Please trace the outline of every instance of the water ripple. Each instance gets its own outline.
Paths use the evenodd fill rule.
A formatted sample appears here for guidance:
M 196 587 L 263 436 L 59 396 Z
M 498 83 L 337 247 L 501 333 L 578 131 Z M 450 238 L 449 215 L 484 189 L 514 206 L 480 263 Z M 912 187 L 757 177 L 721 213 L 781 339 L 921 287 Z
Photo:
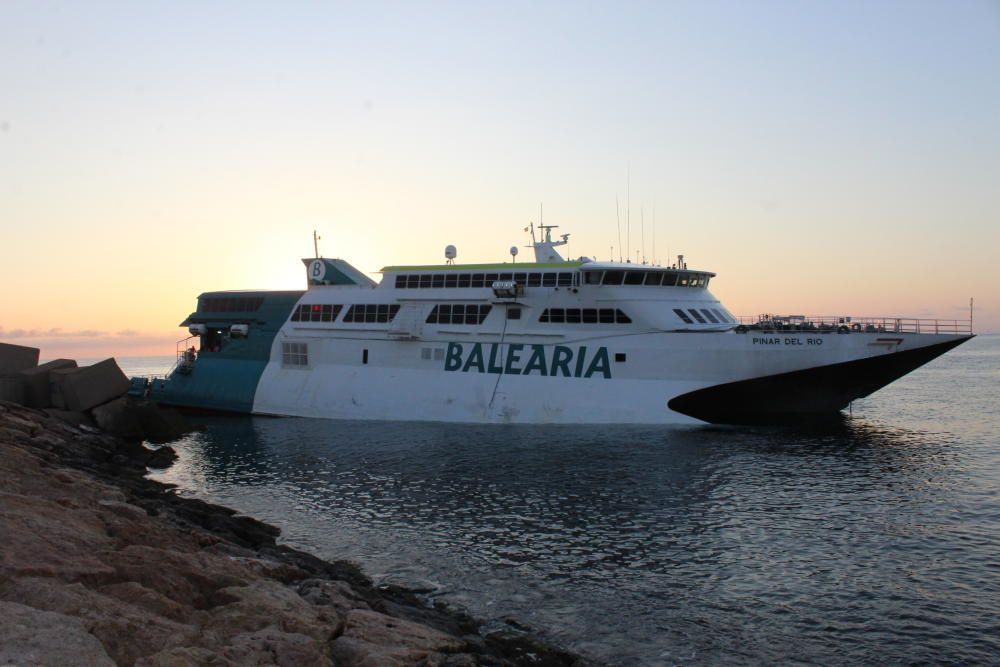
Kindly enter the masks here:
M 853 407 L 854 418 L 812 429 L 479 426 L 431 424 L 381 424 L 295 419 L 213 419 L 207 431 L 179 443 L 181 461 L 162 477 L 191 493 L 228 504 L 282 526 L 285 540 L 328 557 L 359 560 L 375 577 L 421 588 L 436 597 L 465 606 L 495 626 L 512 616 L 583 652 L 616 664 L 819 662 L 823 663 L 992 662 L 1000 652 L 997 610 L 1000 599 L 1000 449 L 997 445 L 1000 338 L 982 337 Z

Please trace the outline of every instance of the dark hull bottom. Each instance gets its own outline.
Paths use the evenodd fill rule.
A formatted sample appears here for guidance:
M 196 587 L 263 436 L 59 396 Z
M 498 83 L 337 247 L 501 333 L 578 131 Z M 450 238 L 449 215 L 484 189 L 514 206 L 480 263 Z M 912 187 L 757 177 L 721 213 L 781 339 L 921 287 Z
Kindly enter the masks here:
M 807 421 L 836 415 L 852 401 L 866 396 L 972 338 L 968 337 L 911 350 L 831 365 L 713 386 L 678 396 L 668 402 L 671 410 L 711 423 L 726 424 L 771 424 Z

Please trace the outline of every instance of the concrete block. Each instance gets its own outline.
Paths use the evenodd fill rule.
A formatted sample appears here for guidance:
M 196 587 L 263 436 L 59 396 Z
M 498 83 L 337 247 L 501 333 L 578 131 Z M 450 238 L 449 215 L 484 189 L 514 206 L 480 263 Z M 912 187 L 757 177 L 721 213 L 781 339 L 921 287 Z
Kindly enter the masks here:
M 35 348 L 4 343 L 0 343 L 0 375 L 14 374 L 27 369 L 32 368 L 38 365 L 39 349 Z
M 91 366 L 58 369 L 50 372 L 52 392 L 51 401 L 54 407 L 74 411 L 88 410 L 125 394 L 129 386 L 129 381 L 112 357 Z
M 141 439 L 145 433 L 140 420 L 135 412 L 127 402 L 125 397 L 121 397 L 96 407 L 90 411 L 99 428 L 106 432 L 119 437 Z
M 57 359 L 27 370 L 22 370 L 19 374 L 24 380 L 24 395 L 25 405 L 38 409 L 43 409 L 51 406 L 50 374 L 53 370 L 72 368 L 76 368 L 77 364 L 74 360 L 62 359 Z
M 7 401 L 21 405 L 25 405 L 25 398 L 24 379 L 18 375 L 4 375 L 0 377 L 0 400 Z

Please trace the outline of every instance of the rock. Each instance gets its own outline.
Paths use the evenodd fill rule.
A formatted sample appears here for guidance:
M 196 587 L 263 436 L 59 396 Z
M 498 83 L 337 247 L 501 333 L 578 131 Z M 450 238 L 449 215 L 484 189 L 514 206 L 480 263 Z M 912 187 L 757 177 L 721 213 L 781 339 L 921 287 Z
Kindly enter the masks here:
M 205 666 L 218 667 L 240 667 L 238 664 L 220 655 L 216 652 L 206 648 L 194 647 L 171 647 L 155 654 L 141 659 L 135 663 L 135 667 L 201 667 Z
M 186 418 L 178 412 L 170 408 L 163 407 L 151 402 L 142 402 L 133 404 L 134 413 L 141 424 L 145 439 L 153 443 L 164 443 L 173 441 L 194 430 L 194 428 Z
M 71 664 L 98 667 L 114 667 L 115 663 L 106 652 L 98 639 L 88 632 L 84 623 L 79 619 L 67 615 L 40 610 L 14 602 L 0 602 L 0 664 L 62 667 Z
M 134 439 L 142 439 L 144 435 L 142 424 L 127 402 L 126 398 L 123 396 L 93 408 L 91 414 L 98 427 L 104 431 L 118 437 Z
M 273 626 L 256 632 L 237 635 L 223 651 L 223 656 L 236 664 L 246 666 L 258 666 L 299 667 L 303 665 L 322 667 L 334 664 L 326 654 L 322 645 L 313 638 L 305 635 L 284 632 Z
M 357 667 L 395 666 L 413 665 L 438 653 L 459 653 L 465 646 L 465 642 L 458 638 L 419 624 L 389 616 L 371 610 L 353 610 L 347 615 L 344 633 L 333 642 L 333 657 L 338 664 Z
M 23 370 L 37 367 L 40 350 L 35 348 L 4 343 L 0 343 L 0 375 L 5 375 L 18 373 Z
M 57 359 L 35 367 L 20 371 L 18 375 L 23 379 L 24 389 L 24 404 L 30 407 L 41 409 L 51 407 L 50 373 L 55 370 L 62 369 L 76 368 L 77 364 L 75 360 Z
M 59 502 L 60 498 L 48 499 L 0 492 L 0 535 L 4 535 L 4 544 L 0 552 L 0 579 L 6 576 L 46 576 L 68 581 L 106 577 L 115 574 L 113 570 L 97 556 L 111 545 L 103 524 L 93 511 L 71 507 L 73 502 Z
M 174 449 L 168 446 L 163 445 L 152 452 L 147 462 L 147 467 L 155 469 L 165 469 L 171 466 L 178 457 Z
M 71 426 L 76 427 L 82 425 L 90 427 L 94 427 L 94 422 L 92 418 L 88 413 L 80 411 L 69 411 L 56 408 L 47 408 L 43 411 L 49 416 Z
M 114 576 L 108 581 L 132 581 L 157 592 L 170 600 L 198 609 L 208 609 L 220 602 L 215 595 L 217 591 L 234 586 L 246 585 L 250 577 L 244 569 L 226 559 L 206 553 L 186 553 L 174 550 L 141 545 L 130 545 L 106 555 L 107 563 L 114 568 Z M 224 596 L 223 603 L 231 600 Z
M 347 582 L 318 579 L 310 579 L 300 583 L 298 590 L 302 598 L 317 606 L 332 606 L 341 616 L 345 615 L 353 609 L 370 609 L 369 605 Z
M 76 411 L 89 410 L 125 394 L 128 389 L 128 380 L 113 358 L 92 365 L 73 369 L 58 369 L 50 372 L 52 388 L 51 402 L 54 407 Z
M 0 593 L 4 598 L 24 600 L 33 607 L 78 618 L 84 621 L 89 632 L 99 640 L 105 651 L 116 664 L 132 664 L 143 655 L 149 655 L 172 645 L 186 645 L 192 643 L 198 635 L 197 628 L 192 625 L 167 619 L 77 583 L 68 585 L 55 580 L 39 578 L 21 578 L 0 586 Z M 87 664 L 75 662 L 70 664 Z
M 18 375 L 0 375 L 0 400 L 21 404 L 25 404 L 25 383 L 23 378 Z
M 324 644 L 329 641 L 341 631 L 343 624 L 341 616 L 332 607 L 317 607 L 310 604 L 290 588 L 276 582 L 260 579 L 245 586 L 228 588 L 219 591 L 216 597 L 221 598 L 225 597 L 234 600 L 227 604 L 214 608 L 202 631 L 224 637 L 250 632 L 258 632 L 272 626 L 283 632 L 308 636 Z

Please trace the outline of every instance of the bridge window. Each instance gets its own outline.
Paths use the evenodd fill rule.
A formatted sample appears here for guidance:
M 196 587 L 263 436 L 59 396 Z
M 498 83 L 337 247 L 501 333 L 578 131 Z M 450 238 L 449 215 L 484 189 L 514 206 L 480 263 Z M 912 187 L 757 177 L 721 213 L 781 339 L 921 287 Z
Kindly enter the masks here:
M 730 318 L 728 317 L 722 312 L 718 309 L 712 308 L 712 312 L 719 318 L 720 322 L 730 322 Z
M 577 283 L 576 272 L 562 272 L 530 273 L 526 272 L 510 273 L 460 273 L 395 275 L 395 287 L 399 289 L 433 288 L 477 288 L 490 287 L 496 280 L 515 281 L 519 286 L 536 287 L 570 287 Z M 601 272 L 592 272 L 595 285 L 600 281 Z
M 625 275 L 624 271 L 605 271 L 602 284 L 607 285 L 621 285 Z
M 438 324 L 467 325 L 479 325 L 485 320 L 493 306 L 481 304 L 439 304 L 433 308 L 426 321 L 427 323 Z
M 691 308 L 687 310 L 694 318 L 697 322 L 701 324 L 705 324 L 706 320 L 700 315 L 696 309 Z
M 282 342 L 282 364 L 286 366 L 308 366 L 308 343 Z
M 371 304 L 357 305 L 351 306 L 345 315 L 343 320 L 344 322 L 365 323 L 387 323 L 392 321 L 399 309 L 399 305 L 395 304 Z

